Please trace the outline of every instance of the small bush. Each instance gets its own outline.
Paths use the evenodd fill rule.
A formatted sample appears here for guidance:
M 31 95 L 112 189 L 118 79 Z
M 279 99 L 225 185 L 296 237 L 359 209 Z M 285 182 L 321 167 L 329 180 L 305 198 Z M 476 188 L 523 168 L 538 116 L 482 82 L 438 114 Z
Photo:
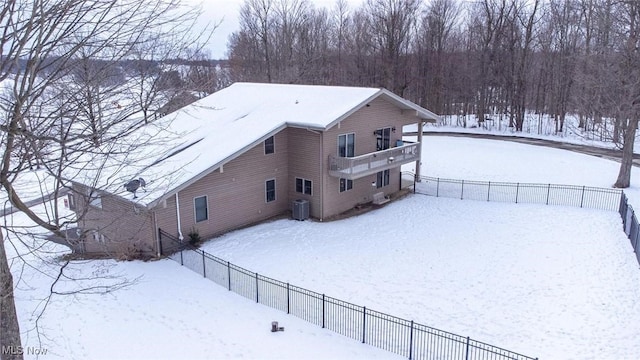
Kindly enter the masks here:
M 188 234 L 189 239 L 189 243 L 194 246 L 198 244 L 202 241 L 202 239 L 199 233 L 196 229 L 192 229 Z

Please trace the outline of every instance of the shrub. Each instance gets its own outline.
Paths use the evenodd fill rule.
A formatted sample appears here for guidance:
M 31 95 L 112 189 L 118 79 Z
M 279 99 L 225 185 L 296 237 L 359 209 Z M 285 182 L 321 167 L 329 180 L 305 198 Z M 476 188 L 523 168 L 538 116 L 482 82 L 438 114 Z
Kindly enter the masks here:
M 198 231 L 194 228 L 188 234 L 189 239 L 189 243 L 194 246 L 198 244 L 202 241 L 202 239 Z

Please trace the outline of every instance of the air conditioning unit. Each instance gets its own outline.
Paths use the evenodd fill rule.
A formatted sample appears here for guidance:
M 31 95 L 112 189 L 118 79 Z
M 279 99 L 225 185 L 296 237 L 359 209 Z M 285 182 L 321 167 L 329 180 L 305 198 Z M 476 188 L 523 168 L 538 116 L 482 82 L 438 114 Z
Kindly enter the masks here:
M 298 199 L 294 201 L 293 202 L 292 211 L 292 215 L 293 219 L 299 220 L 301 221 L 305 220 L 309 218 L 309 201 L 307 200 L 302 199 Z

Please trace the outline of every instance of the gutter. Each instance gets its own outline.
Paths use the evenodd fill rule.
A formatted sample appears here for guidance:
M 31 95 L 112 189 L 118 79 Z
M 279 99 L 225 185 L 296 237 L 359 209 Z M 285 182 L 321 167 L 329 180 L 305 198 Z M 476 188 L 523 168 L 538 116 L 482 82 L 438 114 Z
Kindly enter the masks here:
M 159 233 L 159 231 L 157 223 L 156 213 L 155 211 L 151 211 L 152 220 L 154 229 L 154 236 L 156 239 L 156 254 L 159 259 L 162 256 L 161 251 L 161 241 Z

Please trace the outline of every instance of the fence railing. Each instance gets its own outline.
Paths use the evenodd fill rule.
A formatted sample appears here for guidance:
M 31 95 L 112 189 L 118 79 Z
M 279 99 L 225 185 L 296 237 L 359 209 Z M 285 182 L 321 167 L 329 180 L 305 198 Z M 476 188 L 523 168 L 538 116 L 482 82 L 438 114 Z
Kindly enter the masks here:
M 410 359 L 501 360 L 505 359 L 528 360 L 533 358 L 485 343 L 370 309 L 258 274 L 219 258 L 179 240 L 171 234 L 159 229 L 160 249 L 161 253 L 217 284 L 253 301 L 282 311 L 345 336 L 406 357 Z
M 399 166 L 420 159 L 420 155 L 421 147 L 419 143 L 408 143 L 384 150 L 352 157 L 337 157 L 332 155 L 328 155 L 329 173 L 331 176 L 353 180 L 381 171 Z
M 622 219 L 624 231 L 630 241 L 637 259 L 640 264 L 640 228 L 638 220 L 632 207 L 628 202 L 626 194 L 622 193 L 621 198 L 619 209 L 618 211 Z
M 567 206 L 615 211 L 619 208 L 622 190 L 584 186 L 549 184 L 525 183 L 493 182 L 460 180 L 421 176 L 420 181 L 416 185 L 415 192 L 427 195 L 441 197 L 488 201 L 553 205 Z M 413 173 L 403 172 L 403 176 L 414 177 Z
M 640 264 L 640 224 L 632 207 L 628 203 L 628 199 L 623 190 L 617 189 L 582 186 L 550 184 L 522 183 L 494 182 L 459 180 L 419 176 L 419 182 L 413 181 L 414 192 L 431 196 L 474 200 L 555 205 L 616 211 L 620 214 L 623 224 L 623 228 L 630 241 L 639 264 Z M 413 172 L 404 172 L 400 175 L 407 179 L 416 180 Z

